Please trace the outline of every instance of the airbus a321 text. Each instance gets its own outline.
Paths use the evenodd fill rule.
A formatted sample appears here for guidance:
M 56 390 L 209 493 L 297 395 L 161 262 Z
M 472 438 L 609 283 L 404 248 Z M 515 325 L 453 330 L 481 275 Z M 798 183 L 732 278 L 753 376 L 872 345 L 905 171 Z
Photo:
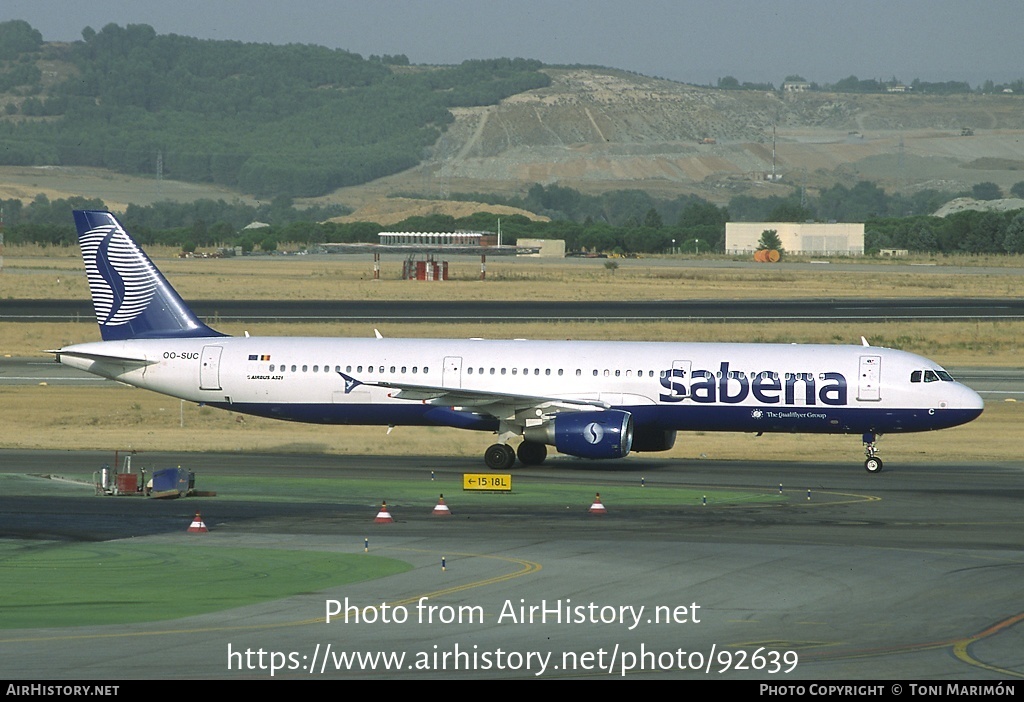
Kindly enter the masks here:
M 53 351 L 61 363 L 101 376 L 189 401 L 238 412 L 290 421 L 329 424 L 442 426 L 496 433 L 499 439 L 484 452 L 484 462 L 492 469 L 510 469 L 517 459 L 528 466 L 543 463 L 550 445 L 562 454 L 591 459 L 621 458 L 633 452 L 664 451 L 673 447 L 677 431 L 773 432 L 863 435 L 868 472 L 882 470 L 875 443 L 880 434 L 936 430 L 963 424 L 977 418 L 984 408 L 980 396 L 927 358 L 897 350 L 861 345 L 788 345 L 784 344 L 412 339 L 369 338 L 230 337 L 213 330 L 197 318 L 113 215 L 103 211 L 75 211 L 74 217 L 102 341 L 76 344 Z

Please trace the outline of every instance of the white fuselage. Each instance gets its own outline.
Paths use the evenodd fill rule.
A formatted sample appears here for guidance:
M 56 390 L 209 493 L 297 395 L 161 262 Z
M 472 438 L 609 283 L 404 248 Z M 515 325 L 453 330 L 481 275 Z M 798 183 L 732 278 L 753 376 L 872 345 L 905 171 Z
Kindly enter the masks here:
M 263 337 L 215 337 L 172 339 L 139 339 L 79 344 L 62 349 L 61 362 L 112 379 L 187 400 L 232 408 L 236 411 L 301 421 L 349 424 L 436 424 L 488 429 L 490 424 L 471 425 L 470 416 L 479 416 L 471 396 L 457 406 L 443 399 L 449 411 L 467 413 L 455 422 L 434 410 L 440 402 L 405 398 L 395 388 L 450 388 L 514 399 L 490 402 L 487 413 L 515 422 L 516 396 L 587 401 L 632 412 L 638 425 L 670 430 L 799 431 L 834 433 L 921 431 L 960 424 L 980 414 L 982 399 L 968 387 L 935 374 L 942 369 L 925 358 L 897 350 L 865 346 L 639 342 Z M 931 371 L 935 382 L 925 382 L 920 372 L 912 383 L 915 371 Z

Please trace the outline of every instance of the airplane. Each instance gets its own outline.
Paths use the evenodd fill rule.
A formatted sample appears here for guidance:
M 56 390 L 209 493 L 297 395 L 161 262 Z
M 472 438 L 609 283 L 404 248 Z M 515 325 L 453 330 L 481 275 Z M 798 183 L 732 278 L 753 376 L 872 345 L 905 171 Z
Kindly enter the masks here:
M 619 459 L 631 453 L 672 449 L 679 431 L 771 433 L 861 434 L 869 474 L 883 470 L 876 442 L 881 434 L 936 430 L 968 423 L 983 413 L 983 399 L 931 360 L 905 351 L 871 346 L 862 337 L 860 345 L 453 339 L 389 339 L 375 330 L 374 338 L 234 337 L 220 333 L 199 320 L 112 213 L 83 209 L 73 214 L 102 341 L 75 344 L 51 351 L 59 362 L 99 376 L 196 403 L 247 414 L 298 422 L 341 425 L 440 426 L 489 432 L 499 437 L 484 453 L 484 462 L 493 471 L 543 463 L 551 445 L 559 453 L 587 459 Z

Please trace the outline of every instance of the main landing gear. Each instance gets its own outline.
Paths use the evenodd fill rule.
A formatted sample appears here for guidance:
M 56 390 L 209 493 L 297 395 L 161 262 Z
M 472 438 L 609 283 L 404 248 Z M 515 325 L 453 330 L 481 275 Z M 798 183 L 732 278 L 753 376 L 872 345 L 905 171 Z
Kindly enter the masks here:
M 489 446 L 484 455 L 485 463 L 490 470 L 508 470 L 514 465 L 516 458 L 516 454 L 513 448 L 507 444 L 500 443 Z
M 490 470 L 506 470 L 511 469 L 515 462 L 517 457 L 522 464 L 530 466 L 543 463 L 547 455 L 547 447 L 544 443 L 525 441 L 519 445 L 518 451 L 514 450 L 510 445 L 502 443 L 493 444 L 486 451 L 484 455 L 485 463 Z
M 864 466 L 867 471 L 872 474 L 880 472 L 883 467 L 883 462 L 877 455 L 876 434 L 869 432 L 863 435 L 863 442 L 865 446 L 865 452 L 866 458 Z

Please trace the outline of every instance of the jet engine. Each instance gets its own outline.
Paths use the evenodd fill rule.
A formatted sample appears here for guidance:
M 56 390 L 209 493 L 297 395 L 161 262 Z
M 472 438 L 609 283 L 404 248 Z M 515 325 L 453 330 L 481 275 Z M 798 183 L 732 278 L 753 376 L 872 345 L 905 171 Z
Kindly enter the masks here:
M 620 458 L 630 454 L 633 438 L 633 422 L 631 413 L 617 410 L 582 412 L 559 414 L 552 421 L 537 426 L 527 427 L 524 433 L 524 440 L 553 445 L 559 453 L 590 459 Z
M 633 439 L 632 450 L 638 452 L 647 452 L 666 451 L 673 448 L 676 438 L 676 431 L 646 428 L 642 426 L 635 430 Z

